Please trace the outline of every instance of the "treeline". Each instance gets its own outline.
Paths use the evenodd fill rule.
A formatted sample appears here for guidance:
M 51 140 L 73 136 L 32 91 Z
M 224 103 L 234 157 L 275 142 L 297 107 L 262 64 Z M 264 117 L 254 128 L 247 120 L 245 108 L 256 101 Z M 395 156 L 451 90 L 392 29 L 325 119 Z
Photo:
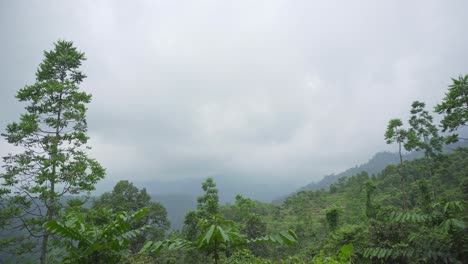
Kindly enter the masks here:
M 399 164 L 387 166 L 382 172 L 372 175 L 364 172 L 341 178 L 327 190 L 302 191 L 288 198 L 280 205 L 263 203 L 238 195 L 234 204 L 220 205 L 218 190 L 211 177 L 202 183 L 203 195 L 197 198 L 197 209 L 187 212 L 182 230 L 170 232 L 166 209 L 159 202 L 153 202 L 145 189 L 138 189 L 131 182 L 121 181 L 112 190 L 93 201 L 87 200 L 86 195 L 105 174 L 104 168 L 87 154 L 86 104 L 90 102 L 91 95 L 81 91 L 78 86 L 86 77 L 79 69 L 86 56 L 75 48 L 71 42 L 57 41 L 54 50 L 45 52 L 45 57 L 36 74 L 36 83 L 19 90 L 16 98 L 27 103 L 26 110 L 18 122 L 8 125 L 3 135 L 8 142 L 21 148 L 22 152 L 11 154 L 4 158 L 0 197 L 0 214 L 2 262 L 43 263 L 303 263 L 463 263 L 468 257 L 467 239 L 468 149 L 460 148 L 449 154 L 441 152 L 443 145 L 461 139 L 455 132 L 466 124 L 468 117 L 468 75 L 454 79 L 444 99 L 434 110 L 444 116 L 440 126 L 433 123 L 433 118 L 422 102 L 415 101 L 410 108 L 411 116 L 406 125 L 399 119 L 390 120 L 385 136 L 387 143 L 396 143 L 399 149 Z M 425 157 L 408 162 L 401 158 L 403 149 L 410 151 L 422 151 Z M 82 198 L 64 201 L 64 197 L 83 194 Z M 445 136 L 440 135 L 439 128 L 452 134 Z

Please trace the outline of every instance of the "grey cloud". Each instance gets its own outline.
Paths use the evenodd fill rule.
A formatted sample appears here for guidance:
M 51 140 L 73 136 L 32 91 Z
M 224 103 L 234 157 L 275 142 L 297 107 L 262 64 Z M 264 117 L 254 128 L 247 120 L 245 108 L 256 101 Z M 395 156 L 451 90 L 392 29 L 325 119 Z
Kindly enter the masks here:
M 253 182 L 276 181 L 282 185 L 286 180 L 297 185 L 366 161 L 374 152 L 394 149 L 384 144 L 383 135 L 388 118 L 407 117 L 410 104 L 413 100 L 423 100 L 433 107 L 442 97 L 451 77 L 466 73 L 468 68 L 467 39 L 464 26 L 467 4 L 463 1 L 393 1 L 384 3 L 372 1 L 238 1 L 229 3 L 217 1 L 83 1 L 75 3 L 53 1 L 1 2 L 0 25 L 4 41 L 0 43 L 1 112 L 1 127 L 17 118 L 21 108 L 13 97 L 15 91 L 34 80 L 34 72 L 45 49 L 50 49 L 53 42 L 60 38 L 70 39 L 87 54 L 88 60 L 83 68 L 88 76 L 82 87 L 94 95 L 88 115 L 94 155 L 107 166 L 110 180 L 138 175 L 138 179 L 175 179 L 204 177 L 214 175 L 233 175 Z

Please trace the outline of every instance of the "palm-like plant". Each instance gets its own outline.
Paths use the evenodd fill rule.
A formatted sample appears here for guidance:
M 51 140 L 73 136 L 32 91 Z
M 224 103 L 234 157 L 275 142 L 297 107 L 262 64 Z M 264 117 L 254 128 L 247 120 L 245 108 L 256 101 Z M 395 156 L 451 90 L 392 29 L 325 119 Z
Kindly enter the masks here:
M 466 209 L 466 202 L 458 201 L 454 201 L 443 204 L 437 203 L 432 205 L 432 213 L 427 213 L 417 210 L 402 212 L 393 212 L 388 215 L 387 222 L 401 224 L 407 226 L 411 231 L 405 240 L 387 247 L 374 247 L 366 249 L 364 253 L 364 257 L 386 260 L 404 259 L 419 262 L 430 262 L 457 263 L 467 257 L 468 248 L 466 246 L 467 239 L 466 234 L 467 229 L 466 222 L 466 217 L 463 216 Z
M 249 239 L 244 235 L 238 232 L 234 222 L 220 218 L 215 218 L 214 223 L 203 219 L 199 224 L 199 228 L 205 231 L 200 234 L 195 241 L 191 241 L 180 239 L 160 241 L 151 241 L 147 242 L 140 252 L 141 254 L 152 253 L 158 253 L 162 250 L 193 249 L 203 252 L 212 257 L 215 263 L 219 263 L 221 253 L 226 253 L 233 249 L 245 246 L 246 244 L 257 243 L 269 243 L 289 246 L 297 242 L 297 236 L 294 231 L 290 230 L 271 235 L 267 235 L 257 238 Z

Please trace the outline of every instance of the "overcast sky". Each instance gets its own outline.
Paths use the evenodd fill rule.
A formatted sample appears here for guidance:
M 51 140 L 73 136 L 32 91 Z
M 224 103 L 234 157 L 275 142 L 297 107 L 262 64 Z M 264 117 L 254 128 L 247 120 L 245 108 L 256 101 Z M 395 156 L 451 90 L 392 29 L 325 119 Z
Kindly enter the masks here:
M 92 154 L 107 168 L 108 180 L 128 179 L 133 181 L 154 179 L 165 180 L 202 178 L 217 175 L 231 175 L 257 182 L 268 180 L 304 185 L 326 174 L 337 172 L 367 161 L 375 152 L 386 150 L 397 151 L 396 146 L 386 146 L 383 136 L 388 120 L 394 117 L 407 118 L 411 102 L 415 100 L 425 101 L 431 108 L 442 99 L 452 77 L 468 73 L 467 1 L 219 1 L 0 1 L 0 126 L 3 132 L 8 123 L 18 120 L 24 106 L 14 98 L 16 91 L 25 85 L 34 83 L 36 69 L 43 57 L 43 51 L 52 49 L 54 41 L 60 39 L 71 40 L 88 58 L 82 69 L 88 76 L 81 87 L 94 95 L 88 107 L 89 134 L 91 138 Z M 4 155 L 13 149 L 0 138 L 0 155 Z

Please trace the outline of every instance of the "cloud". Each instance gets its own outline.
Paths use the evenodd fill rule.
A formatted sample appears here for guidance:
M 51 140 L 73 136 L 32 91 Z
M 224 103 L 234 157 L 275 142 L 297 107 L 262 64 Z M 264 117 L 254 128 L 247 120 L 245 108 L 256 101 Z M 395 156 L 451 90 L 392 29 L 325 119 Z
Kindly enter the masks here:
M 77 3 L 48 1 L 26 2 L 1 2 L 0 27 L 4 40 L 0 44 L 0 78 L 2 87 L 0 96 L 1 126 L 17 119 L 21 108 L 13 97 L 15 91 L 34 80 L 34 72 L 41 59 L 42 51 L 49 48 L 59 38 L 71 39 L 89 57 L 83 68 L 88 76 L 82 87 L 93 94 L 93 101 L 89 106 L 88 116 L 93 153 L 108 169 L 110 180 L 131 176 L 137 180 L 194 178 L 215 175 L 234 175 L 254 181 L 290 181 L 295 184 L 306 183 L 328 173 L 336 172 L 366 161 L 375 152 L 393 148 L 384 144 L 383 135 L 388 119 L 395 117 L 407 118 L 411 101 L 422 100 L 433 106 L 442 98 L 451 77 L 467 73 L 468 60 L 464 10 L 468 7 L 465 2 L 423 1 L 409 2 L 339 1 L 236 1 L 231 3 L 216 1 L 81 1 Z

